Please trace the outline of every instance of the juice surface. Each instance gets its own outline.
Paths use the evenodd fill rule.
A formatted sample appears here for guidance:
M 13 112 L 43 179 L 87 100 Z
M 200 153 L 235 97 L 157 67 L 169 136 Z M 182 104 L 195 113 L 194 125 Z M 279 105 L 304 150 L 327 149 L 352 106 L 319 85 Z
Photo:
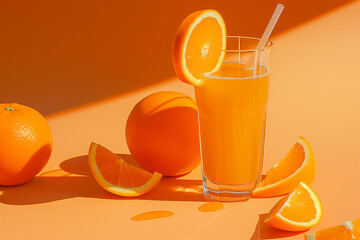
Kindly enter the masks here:
M 253 70 L 244 69 L 244 64 L 236 63 L 224 63 L 220 71 L 206 75 L 202 86 L 195 88 L 196 99 L 198 108 L 200 128 L 201 148 L 203 173 L 206 178 L 213 183 L 231 185 L 249 184 L 255 186 L 261 172 L 263 149 L 263 141 L 264 137 L 269 86 L 269 74 L 265 67 L 260 67 L 255 78 Z

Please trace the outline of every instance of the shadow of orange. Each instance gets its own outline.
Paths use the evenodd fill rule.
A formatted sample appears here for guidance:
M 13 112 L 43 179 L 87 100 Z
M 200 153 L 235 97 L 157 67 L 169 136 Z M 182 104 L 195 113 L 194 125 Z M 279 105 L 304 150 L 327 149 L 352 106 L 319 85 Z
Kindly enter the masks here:
M 103 1 L 87 0 L 73 1 L 69 0 L 59 1 L 22 1 L 3 0 L 1 5 L 0 12 L 0 29 L 4 37 L 0 38 L 0 78 L 6 80 L 6 88 L 0 88 L 0 102 L 17 102 L 34 107 L 43 114 L 47 115 L 128 92 L 175 76 L 172 65 L 171 53 L 173 38 L 180 23 L 190 13 L 200 9 L 215 8 L 223 15 L 227 25 L 229 35 L 237 35 L 260 36 L 266 25 L 278 0 L 240 1 L 231 0 L 227 1 L 194 1 L 190 0 L 166 1 L 159 0 L 149 1 Z M 304 0 L 283 2 L 286 8 L 274 31 L 275 35 L 351 1 L 347 0 L 317 1 Z
M 59 164 L 60 169 L 72 174 L 88 176 L 92 176 L 92 175 L 88 162 L 88 156 L 86 155 L 82 155 L 84 156 L 80 156 L 68 159 L 64 161 Z
M 85 197 L 108 198 L 108 194 L 99 187 L 93 178 L 81 176 L 69 176 L 47 177 L 36 177 L 29 182 L 23 185 L 12 187 L 0 187 L 1 194 L 0 197 L 0 202 L 4 204 L 17 205 L 37 204 L 76 197 Z
M 259 214 L 259 219 L 255 230 L 253 235 L 250 240 L 254 240 L 273 239 L 284 238 L 294 236 L 305 233 L 306 231 L 293 232 L 285 231 L 278 229 L 272 227 L 264 222 L 266 218 L 267 214 Z
M 12 187 L 0 187 L 1 194 L 0 197 L 0 202 L 5 204 L 16 205 L 36 204 L 77 197 L 98 198 L 108 199 L 127 200 L 133 199 L 177 201 L 210 201 L 202 194 L 202 184 L 201 180 L 191 180 L 168 177 L 164 177 L 154 189 L 142 196 L 129 198 L 125 197 L 117 196 L 106 191 L 100 187 L 93 177 L 89 168 L 87 160 L 87 156 L 81 156 L 63 161 L 60 165 L 61 169 L 54 170 L 46 172 L 36 177 L 29 182 L 23 185 Z M 132 157 L 128 154 L 121 154 L 125 160 L 133 161 Z

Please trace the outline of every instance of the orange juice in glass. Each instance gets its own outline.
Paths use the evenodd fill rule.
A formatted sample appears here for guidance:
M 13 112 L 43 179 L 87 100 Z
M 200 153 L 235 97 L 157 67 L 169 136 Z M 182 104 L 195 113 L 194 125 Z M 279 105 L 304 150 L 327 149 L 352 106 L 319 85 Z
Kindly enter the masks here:
M 264 148 L 264 141 L 269 89 L 271 42 L 267 42 L 263 48 L 256 49 L 259 39 L 246 37 L 228 37 L 227 46 L 225 53 L 225 58 L 220 70 L 204 74 L 202 84 L 195 87 L 195 92 L 199 118 L 202 166 L 204 194 L 219 201 L 235 201 L 248 199 L 255 188 L 261 177 L 262 163 Z M 222 51 L 215 49 L 209 49 L 209 51 Z

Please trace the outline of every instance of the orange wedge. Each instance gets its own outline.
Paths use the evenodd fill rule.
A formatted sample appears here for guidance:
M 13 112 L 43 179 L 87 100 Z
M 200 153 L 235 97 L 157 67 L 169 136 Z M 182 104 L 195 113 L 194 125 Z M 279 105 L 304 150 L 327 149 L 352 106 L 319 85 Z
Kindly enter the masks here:
M 91 170 L 97 182 L 106 190 L 117 195 L 130 197 L 133 196 L 139 196 L 149 191 L 156 186 L 162 177 L 162 174 L 155 172 L 153 174 L 143 169 L 129 163 L 128 163 L 118 156 L 99 144 L 91 143 L 88 158 Z
M 202 77 L 204 73 L 215 71 L 219 70 L 223 61 L 225 56 L 225 52 L 220 50 L 226 50 L 226 29 L 224 21 L 221 15 L 217 11 L 208 9 L 194 12 L 185 19 L 180 26 L 175 36 L 173 48 L 173 64 L 178 78 L 184 82 L 198 86 L 200 86 L 202 82 Z M 208 49 L 215 49 L 220 51 L 212 51 Z
M 313 152 L 311 147 L 308 141 L 304 137 L 300 137 L 290 151 L 288 152 L 286 156 L 273 166 L 267 173 L 265 177 L 259 184 L 257 188 L 253 191 L 252 195 L 255 197 L 270 197 L 282 195 L 290 192 L 298 186 L 301 181 L 309 184 L 313 181 L 315 174 L 315 164 Z
M 267 216 L 265 220 L 266 223 L 276 228 L 289 231 L 300 231 L 308 229 L 314 226 L 319 223 L 322 217 L 322 206 L 320 201 L 318 197 L 314 191 L 307 185 L 305 183 L 301 182 L 297 188 L 292 192 L 280 200 L 271 210 Z
M 339 240 L 353 240 L 360 239 L 360 218 L 353 220 L 347 221 L 342 225 L 340 225 L 320 230 L 314 233 L 306 234 L 305 237 L 306 240 L 330 240 L 334 239 Z

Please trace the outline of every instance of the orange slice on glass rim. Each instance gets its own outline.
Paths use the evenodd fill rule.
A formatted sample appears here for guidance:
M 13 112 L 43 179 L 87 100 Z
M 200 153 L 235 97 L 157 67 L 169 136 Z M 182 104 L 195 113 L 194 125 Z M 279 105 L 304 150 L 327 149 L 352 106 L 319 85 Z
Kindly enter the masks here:
M 259 184 L 257 188 L 253 191 L 252 196 L 257 197 L 270 197 L 282 195 L 290 192 L 296 188 L 302 180 L 304 183 L 309 184 L 313 181 L 315 174 L 315 164 L 313 152 L 309 142 L 303 137 L 299 137 L 295 144 L 283 159 L 282 159 L 271 168 L 267 173 L 265 177 Z
M 91 143 L 88 156 L 89 164 L 94 177 L 99 184 L 106 190 L 117 195 L 130 197 L 133 196 L 139 196 L 149 191 L 155 187 L 162 177 L 162 174 L 157 172 L 151 173 L 141 168 L 127 162 L 101 145 L 95 143 Z
M 323 212 L 321 203 L 318 197 L 314 191 L 307 185 L 305 183 L 301 182 L 297 188 L 279 201 L 271 210 L 267 216 L 264 222 L 276 228 L 288 231 L 299 231 L 306 230 L 314 226 L 319 223 L 322 217 Z
M 187 17 L 181 24 L 175 36 L 173 47 L 173 63 L 176 74 L 181 81 L 197 86 L 201 85 L 204 72 L 205 73 L 219 70 L 224 59 L 225 55 L 225 51 L 221 51 L 226 49 L 226 41 L 227 37 L 226 32 L 226 27 L 222 16 L 215 10 L 208 9 L 194 12 Z M 215 49 L 220 51 L 210 51 L 211 49 Z

